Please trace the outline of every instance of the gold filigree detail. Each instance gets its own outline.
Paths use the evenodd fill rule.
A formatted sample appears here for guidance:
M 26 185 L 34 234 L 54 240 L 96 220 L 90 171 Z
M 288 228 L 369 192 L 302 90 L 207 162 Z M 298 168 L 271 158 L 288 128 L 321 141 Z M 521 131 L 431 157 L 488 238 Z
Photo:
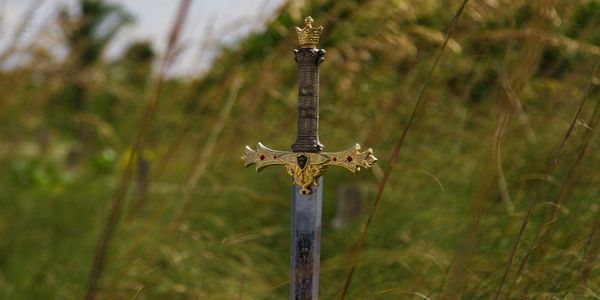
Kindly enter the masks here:
M 298 36 L 298 41 L 301 48 L 317 48 L 319 41 L 323 28 L 322 26 L 314 27 L 312 25 L 313 20 L 310 16 L 305 19 L 305 27 L 303 28 L 296 27 L 296 31 Z
M 255 150 L 247 146 L 241 159 L 243 160 L 246 167 L 255 164 L 258 172 L 269 166 L 278 165 L 283 165 L 290 176 L 292 176 L 295 184 L 301 187 L 300 194 L 307 195 L 312 193 L 311 187 L 318 185 L 318 178 L 325 172 L 328 167 L 333 166 L 342 167 L 354 173 L 362 169 L 370 168 L 377 160 L 373 155 L 371 147 L 365 151 L 361 151 L 361 146 L 357 144 L 353 147 L 341 152 L 325 152 L 319 153 L 278 151 L 268 148 L 259 142 Z
M 304 155 L 309 159 L 304 167 L 305 168 L 301 168 L 298 163 L 286 163 L 285 167 L 288 174 L 293 177 L 295 184 L 301 187 L 300 194 L 307 195 L 311 193 L 311 186 L 318 186 L 318 179 L 324 172 L 326 168 L 322 163 L 318 163 L 318 160 L 323 158 L 315 155 L 308 155 L 308 156 L 304 153 L 297 155 L 297 157 Z M 317 162 L 311 162 L 315 158 Z

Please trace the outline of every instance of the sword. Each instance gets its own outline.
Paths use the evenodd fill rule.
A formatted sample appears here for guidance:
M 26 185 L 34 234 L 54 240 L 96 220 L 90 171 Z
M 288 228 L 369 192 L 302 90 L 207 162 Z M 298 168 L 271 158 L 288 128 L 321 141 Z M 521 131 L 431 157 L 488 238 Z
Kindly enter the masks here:
M 255 150 L 246 146 L 242 159 L 246 167 L 256 164 L 256 170 L 260 171 L 267 167 L 278 165 L 284 166 L 288 174 L 293 177 L 292 192 L 292 210 L 290 291 L 289 298 L 299 300 L 318 299 L 320 260 L 320 252 L 323 174 L 331 166 L 342 167 L 354 173 L 362 169 L 371 167 L 376 161 L 371 148 L 363 152 L 359 144 L 341 152 L 322 152 L 324 146 L 320 143 L 318 133 L 319 111 L 319 65 L 323 62 L 325 50 L 317 48 L 323 26 L 313 27 L 313 19 L 307 16 L 304 29 L 296 27 L 298 38 L 299 48 L 293 50 L 299 69 L 297 123 L 297 136 L 291 152 L 271 149 L 258 142 Z

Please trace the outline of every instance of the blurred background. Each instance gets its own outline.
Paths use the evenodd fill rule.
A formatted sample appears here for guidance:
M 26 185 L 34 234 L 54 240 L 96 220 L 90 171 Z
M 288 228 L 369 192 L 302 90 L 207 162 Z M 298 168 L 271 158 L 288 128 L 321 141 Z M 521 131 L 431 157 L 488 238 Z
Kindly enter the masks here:
M 332 168 L 325 178 L 321 265 L 321 298 L 339 299 L 352 262 L 353 247 L 370 212 L 381 178 L 445 39 L 450 23 L 463 1 L 405 0 L 208 1 L 114 0 L 3 0 L 0 7 L 0 299 L 128 299 L 286 299 L 289 281 L 290 178 L 280 169 L 267 169 L 258 176 L 252 168 L 244 170 L 240 157 L 244 147 L 260 141 L 275 149 L 287 150 L 296 138 L 296 67 L 291 50 L 297 45 L 295 30 L 308 14 L 325 27 L 320 46 L 328 51 L 321 67 L 321 139 L 327 151 L 343 150 L 357 142 L 374 149 L 379 161 L 374 169 L 355 175 Z M 576 299 L 600 299 L 600 156 L 597 130 L 599 109 L 600 0 L 471 0 L 458 19 L 414 117 L 372 221 L 346 299 L 494 299 Z

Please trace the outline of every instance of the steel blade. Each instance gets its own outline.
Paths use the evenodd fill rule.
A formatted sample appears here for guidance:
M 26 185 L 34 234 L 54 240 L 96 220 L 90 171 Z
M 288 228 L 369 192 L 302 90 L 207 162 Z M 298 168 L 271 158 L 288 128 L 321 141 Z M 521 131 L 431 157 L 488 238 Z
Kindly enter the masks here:
M 311 187 L 312 193 L 308 195 L 301 195 L 299 185 L 293 184 L 292 193 L 292 199 L 291 262 L 291 269 L 290 300 L 303 300 L 310 299 L 314 300 L 318 299 L 319 284 L 320 258 L 321 225 L 322 207 L 322 191 L 323 177 L 318 178 L 319 185 Z

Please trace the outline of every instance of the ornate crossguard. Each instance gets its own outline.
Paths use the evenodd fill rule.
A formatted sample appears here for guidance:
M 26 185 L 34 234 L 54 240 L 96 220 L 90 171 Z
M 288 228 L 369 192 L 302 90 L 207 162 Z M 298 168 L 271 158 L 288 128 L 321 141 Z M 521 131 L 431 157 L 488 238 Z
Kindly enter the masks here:
M 294 50 L 295 59 L 299 67 L 298 100 L 298 129 L 296 141 L 292 146 L 293 152 L 272 150 L 259 142 L 256 151 L 247 146 L 242 159 L 246 167 L 256 163 L 256 170 L 260 171 L 268 166 L 283 165 L 287 171 L 294 179 L 294 183 L 301 187 L 300 194 L 307 195 L 312 193 L 311 186 L 318 185 L 318 179 L 328 167 L 335 166 L 342 167 L 354 173 L 362 168 L 369 168 L 377 161 L 371 148 L 362 152 L 359 143 L 349 149 L 339 152 L 321 152 L 324 146 L 319 142 L 318 132 L 319 110 L 319 65 L 324 59 L 325 50 L 316 48 L 323 28 L 322 26 L 316 27 L 312 26 L 313 19 L 308 16 L 305 20 L 305 28 L 296 28 L 300 48 Z
M 294 183 L 301 187 L 300 194 L 307 195 L 311 193 L 311 186 L 318 185 L 318 177 L 322 175 L 328 167 L 333 166 L 342 167 L 354 173 L 361 170 L 361 168 L 368 168 L 372 166 L 377 159 L 372 155 L 373 151 L 370 148 L 366 151 L 360 151 L 361 147 L 358 143 L 353 147 L 344 151 L 338 152 L 322 152 L 318 153 L 304 152 L 293 152 L 279 151 L 268 148 L 259 142 L 256 151 L 247 146 L 243 158 L 246 167 L 256 163 L 256 170 L 259 171 L 267 167 L 277 165 L 283 165 L 286 169 L 288 174 L 294 178 Z

